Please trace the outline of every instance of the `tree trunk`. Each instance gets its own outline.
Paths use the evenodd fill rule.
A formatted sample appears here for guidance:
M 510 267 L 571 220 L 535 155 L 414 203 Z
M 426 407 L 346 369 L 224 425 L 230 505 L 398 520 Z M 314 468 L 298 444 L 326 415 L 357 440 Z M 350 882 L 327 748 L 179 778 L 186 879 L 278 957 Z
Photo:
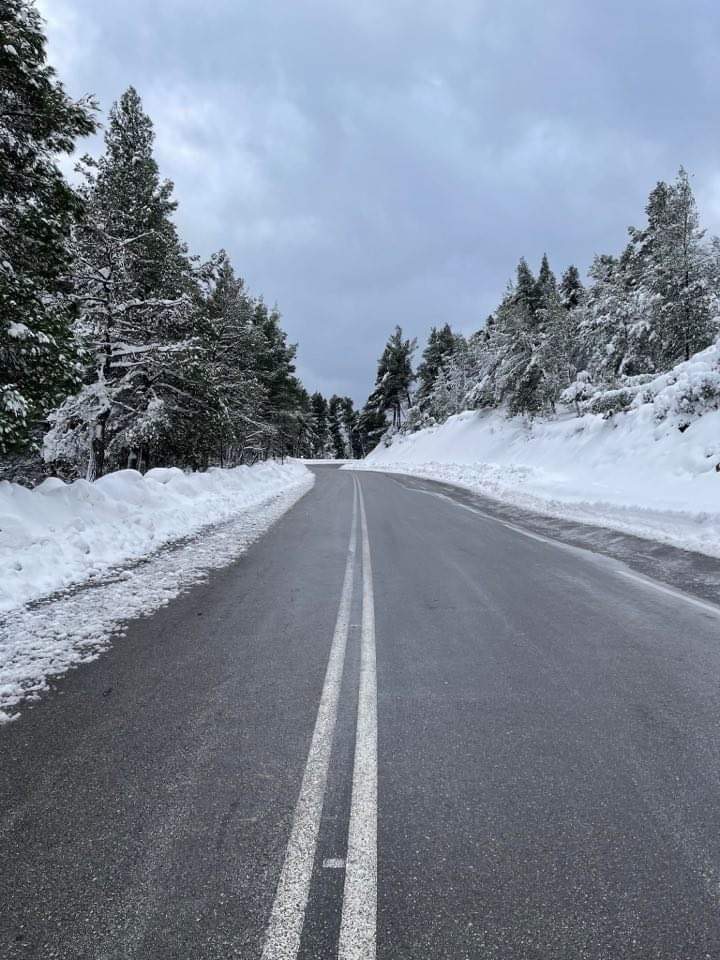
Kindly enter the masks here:
M 107 414 L 99 416 L 93 427 L 90 444 L 89 459 L 86 478 L 89 482 L 93 482 L 102 476 L 104 471 L 105 449 L 105 426 Z

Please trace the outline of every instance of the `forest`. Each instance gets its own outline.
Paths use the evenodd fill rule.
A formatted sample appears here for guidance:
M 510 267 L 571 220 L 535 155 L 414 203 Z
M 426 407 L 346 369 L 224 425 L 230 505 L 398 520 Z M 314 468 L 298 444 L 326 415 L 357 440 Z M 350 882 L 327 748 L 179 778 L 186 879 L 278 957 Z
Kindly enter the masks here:
M 74 153 L 80 140 L 99 129 L 99 106 L 92 98 L 71 101 L 47 60 L 43 23 L 34 5 L 24 0 L 10 0 L 3 13 L 4 42 L 0 68 L 2 107 L 0 115 L 0 468 L 2 477 L 32 484 L 47 474 L 94 479 L 116 469 L 179 465 L 193 469 L 249 463 L 272 457 L 358 456 L 363 448 L 351 399 L 308 394 L 295 373 L 296 346 L 288 342 L 279 311 L 249 291 L 223 248 L 204 261 L 191 253 L 176 229 L 173 184 L 162 176 L 153 154 L 154 128 L 137 91 L 130 86 L 111 107 L 104 131 L 104 153 L 98 158 L 83 156 L 76 165 L 77 183 L 64 178 L 57 158 Z
M 542 417 L 565 411 L 609 417 L 628 409 L 639 397 L 650 401 L 656 379 L 714 344 L 720 332 L 720 240 L 706 235 L 700 223 L 688 173 L 682 167 L 673 183 L 658 182 L 647 198 L 645 226 L 629 228 L 629 240 L 619 255 L 596 255 L 585 286 L 575 265 L 569 265 L 558 281 L 545 255 L 536 276 L 523 258 L 501 301 L 477 332 L 465 337 L 446 323 L 433 328 L 416 370 L 411 365 L 417 342 L 404 338 L 399 326 L 389 339 L 379 363 L 375 384 L 362 415 L 374 446 L 386 432 L 415 430 L 441 423 L 464 410 L 503 408 L 509 416 Z M 720 371 L 708 371 L 688 382 L 675 401 L 682 430 L 692 416 L 720 406 Z

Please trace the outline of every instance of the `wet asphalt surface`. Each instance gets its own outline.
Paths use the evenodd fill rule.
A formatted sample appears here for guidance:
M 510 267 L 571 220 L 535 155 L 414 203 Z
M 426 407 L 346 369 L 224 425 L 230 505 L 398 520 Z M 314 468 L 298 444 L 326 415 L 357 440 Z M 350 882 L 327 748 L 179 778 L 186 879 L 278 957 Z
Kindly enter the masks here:
M 622 575 L 625 567 L 706 600 L 720 601 L 720 562 L 604 530 L 542 518 L 428 481 L 362 473 L 374 574 L 378 701 L 378 958 L 475 958 L 703 960 L 720 957 L 720 616 Z M 339 602 L 351 518 L 353 474 L 319 467 L 315 487 L 239 560 L 146 619 L 134 621 L 107 654 L 58 680 L 51 692 L 0 731 L 0 958 L 259 958 L 309 747 Z M 300 957 L 336 957 L 344 871 L 322 864 L 345 856 L 358 686 L 359 597 L 357 588 L 331 764 Z M 507 523 L 556 542 L 527 537 Z

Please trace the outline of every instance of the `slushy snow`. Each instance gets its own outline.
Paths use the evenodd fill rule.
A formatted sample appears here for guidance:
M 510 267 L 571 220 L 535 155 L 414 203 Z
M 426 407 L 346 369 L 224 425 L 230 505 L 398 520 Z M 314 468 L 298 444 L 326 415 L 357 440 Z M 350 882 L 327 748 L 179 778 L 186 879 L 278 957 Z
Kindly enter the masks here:
M 153 612 L 213 570 L 233 562 L 312 486 L 315 477 L 300 464 L 268 464 L 180 477 L 179 471 L 152 471 L 146 476 L 111 475 L 93 485 L 87 501 L 82 498 L 90 484 L 50 485 L 44 491 L 4 492 L 15 506 L 14 551 L 3 541 L 2 568 L 5 573 L 10 556 L 16 556 L 21 569 L 5 597 L 37 596 L 31 563 L 37 563 L 50 589 L 80 581 L 92 571 L 92 590 L 83 585 L 35 603 L 17 605 L 0 619 L 0 722 L 13 718 L 22 701 L 36 699 L 54 677 L 74 666 L 96 658 L 124 628 L 126 620 Z M 54 573 L 41 555 L 44 548 L 58 565 Z M 35 495 L 43 508 L 29 521 Z M 80 535 L 91 550 L 85 555 L 78 539 Z M 202 528 L 202 537 L 184 539 Z M 80 516 L 84 523 L 80 532 L 74 522 Z M 116 566 L 119 560 L 132 561 Z

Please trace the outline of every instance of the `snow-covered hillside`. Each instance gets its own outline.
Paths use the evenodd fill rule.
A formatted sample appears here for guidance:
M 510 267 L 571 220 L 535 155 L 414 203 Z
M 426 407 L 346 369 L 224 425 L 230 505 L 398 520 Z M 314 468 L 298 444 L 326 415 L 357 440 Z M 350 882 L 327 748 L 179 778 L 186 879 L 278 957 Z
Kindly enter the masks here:
M 289 490 L 312 483 L 312 474 L 301 464 L 268 462 L 253 466 L 186 474 L 176 468 L 157 468 L 144 475 L 130 469 L 108 474 L 92 484 L 80 479 L 68 484 L 51 477 L 33 490 L 5 481 L 0 484 L 0 612 L 97 576 L 117 564 L 145 556 L 172 541 L 195 533 L 210 523 L 227 520 L 265 504 L 270 499 Z
M 436 427 L 394 436 L 389 446 L 382 443 L 363 461 L 343 467 L 413 474 L 453 483 L 527 508 L 618 529 L 720 557 L 720 345 L 715 345 L 637 389 L 634 398 L 625 398 L 629 408 L 611 416 L 589 413 L 579 416 L 568 414 L 549 419 L 508 418 L 501 410 L 465 412 Z

